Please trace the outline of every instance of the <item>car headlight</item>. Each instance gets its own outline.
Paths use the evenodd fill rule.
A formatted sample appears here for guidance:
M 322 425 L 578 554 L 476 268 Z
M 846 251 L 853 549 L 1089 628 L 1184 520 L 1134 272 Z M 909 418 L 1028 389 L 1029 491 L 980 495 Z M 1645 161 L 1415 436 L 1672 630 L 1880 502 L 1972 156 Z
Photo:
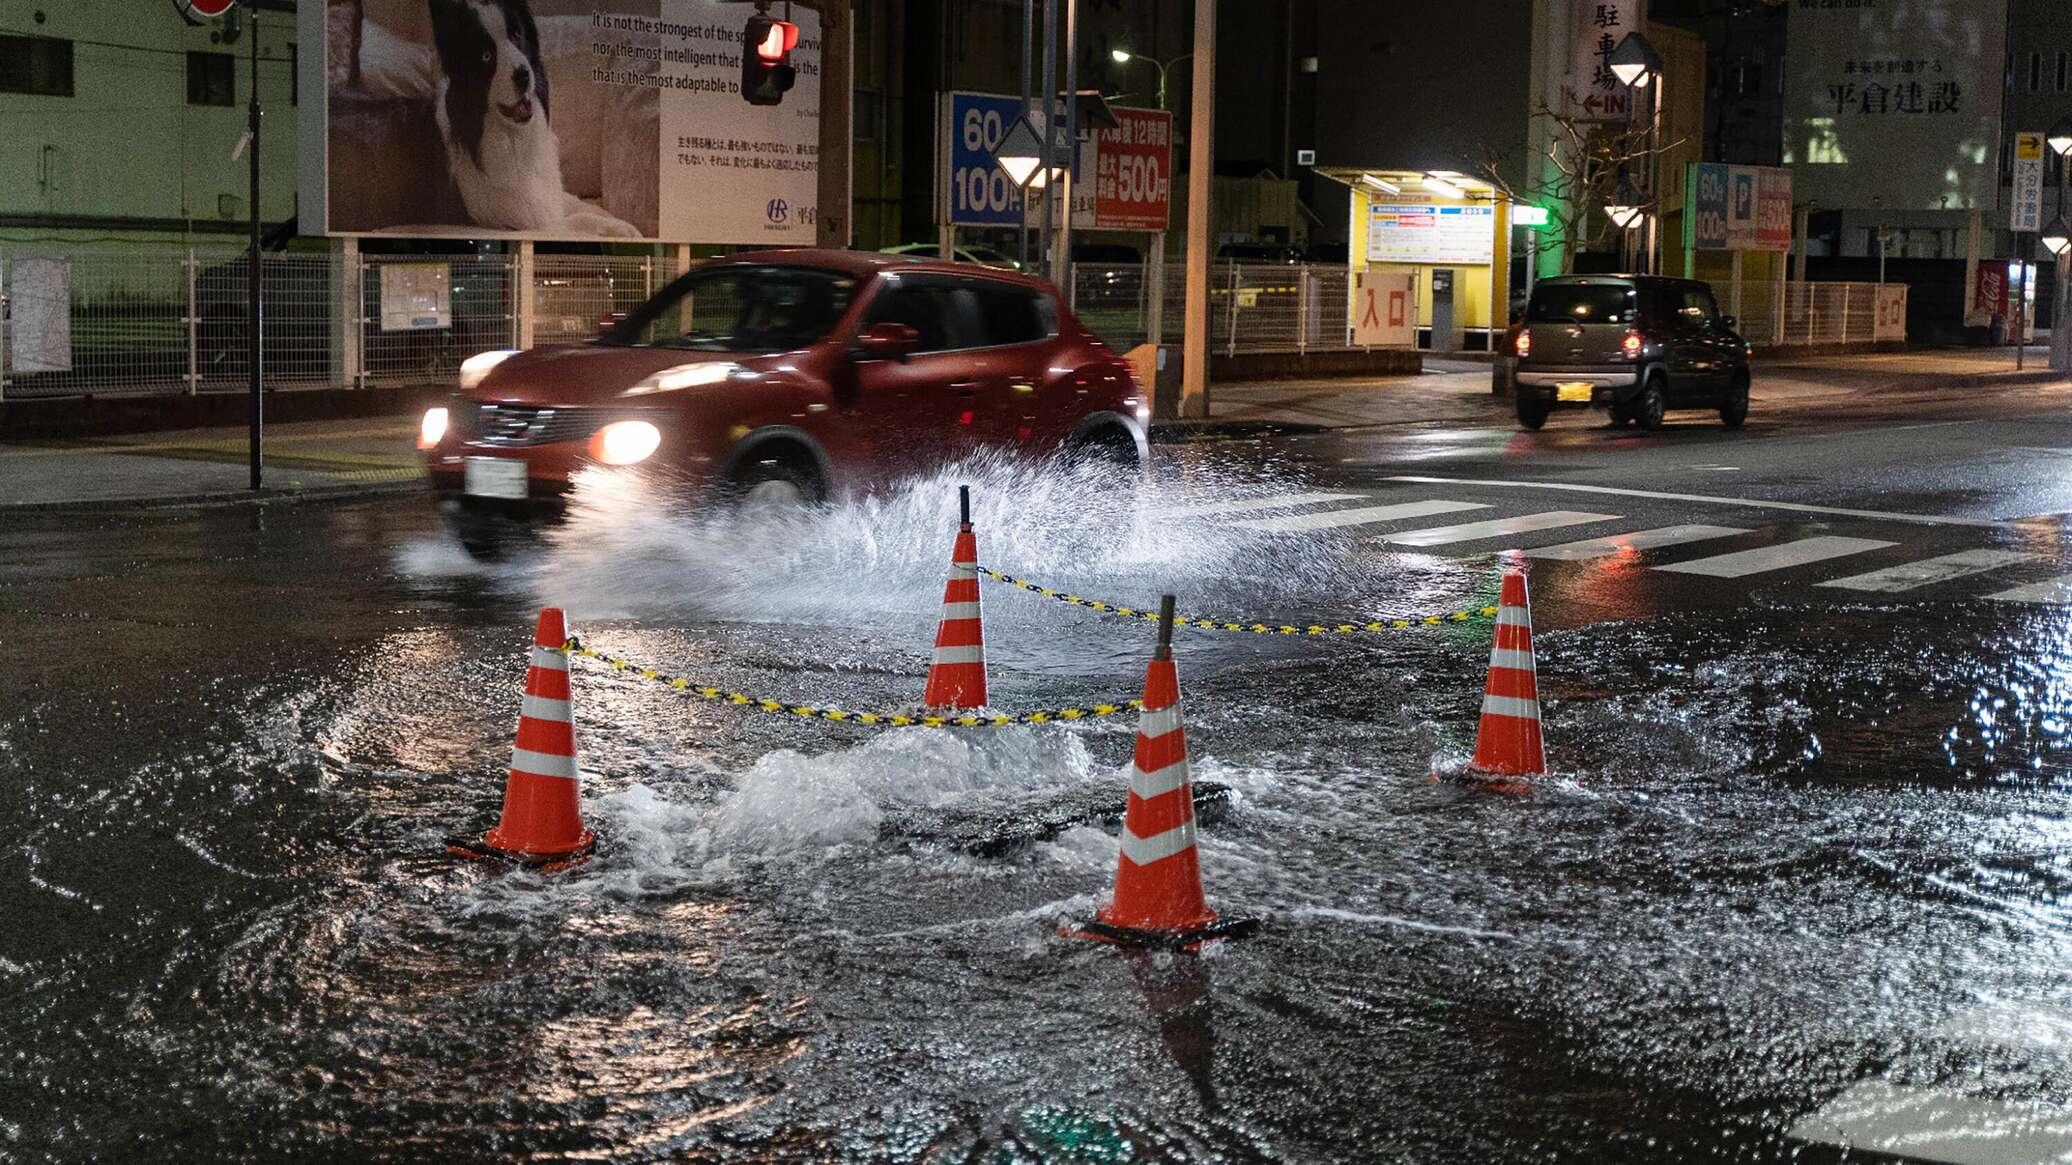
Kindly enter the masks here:
M 449 410 L 445 407 L 434 407 L 427 410 L 421 421 L 418 448 L 422 450 L 428 450 L 437 446 L 443 438 L 448 430 L 450 418 Z
M 592 458 L 608 465 L 629 465 L 642 461 L 654 453 L 661 442 L 660 430 L 649 422 L 635 420 L 615 422 L 605 426 L 594 434 L 588 444 Z
M 626 392 L 628 396 L 644 395 L 703 386 L 722 382 L 743 370 L 741 365 L 731 362 L 722 361 L 679 365 L 651 375 Z
M 497 365 L 517 353 L 513 350 L 493 350 L 480 353 L 463 361 L 459 369 L 459 387 L 465 392 L 478 386 Z

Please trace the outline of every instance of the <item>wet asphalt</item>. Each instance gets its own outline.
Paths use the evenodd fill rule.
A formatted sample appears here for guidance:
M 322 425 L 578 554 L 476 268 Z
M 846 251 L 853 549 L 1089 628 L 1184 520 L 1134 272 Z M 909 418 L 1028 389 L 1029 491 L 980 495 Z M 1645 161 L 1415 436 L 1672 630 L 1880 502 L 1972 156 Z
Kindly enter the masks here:
M 0 917 L 0 1157 L 23 1160 L 1502 1161 L 2044 1160 L 2072 1142 L 2065 982 L 2072 875 L 2072 625 L 2063 516 L 2072 509 L 2072 392 L 2032 390 L 1759 414 L 1739 433 L 1692 414 L 1648 435 L 1561 413 L 1541 432 L 1420 424 L 1171 446 L 1161 482 L 1140 492 L 1028 466 L 981 466 L 785 525 L 747 529 L 639 498 L 606 498 L 543 547 L 483 568 L 451 546 L 420 496 L 0 519 Z M 493 815 L 533 612 L 564 604 L 588 643 L 724 687 L 847 709 L 911 708 L 925 670 L 957 482 L 974 481 L 987 565 L 1092 597 L 1275 623 L 1416 617 L 1492 603 L 1500 565 L 1529 569 L 1552 778 L 1506 793 L 1464 779 L 1489 641 L 1486 622 L 1325 638 L 1197 632 L 1178 643 L 1196 776 L 1233 794 L 1203 831 L 1210 900 L 1267 926 L 1200 959 L 1125 955 L 1057 935 L 1100 902 L 1116 862 L 1111 817 L 1081 810 L 1120 796 L 1132 724 L 879 734 L 721 707 L 579 660 L 576 706 L 597 859 L 566 875 L 502 874 L 447 859 L 439 839 Z M 985 594 L 995 704 L 1016 712 L 1134 696 L 1150 630 L 990 583 Z M 1972 1140 L 1921 1123 L 1936 1109 L 1971 1123 Z M 990 821 L 1043 827 L 974 847 Z M 1921 1155 L 1845 1154 L 1848 1136 Z M 1339 521 L 1320 516 L 1372 508 L 1416 515 Z M 1669 528 L 1690 539 L 1651 547 L 1631 535 Z

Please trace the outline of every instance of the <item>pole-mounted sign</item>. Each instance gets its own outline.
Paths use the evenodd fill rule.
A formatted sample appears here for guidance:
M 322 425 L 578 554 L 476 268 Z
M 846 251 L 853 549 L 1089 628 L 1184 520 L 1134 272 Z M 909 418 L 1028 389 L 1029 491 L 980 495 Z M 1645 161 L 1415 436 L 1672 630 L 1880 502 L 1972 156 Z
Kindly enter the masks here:
M 197 16 L 204 18 L 215 18 L 223 15 L 236 5 L 237 0 L 186 0 L 186 6 Z

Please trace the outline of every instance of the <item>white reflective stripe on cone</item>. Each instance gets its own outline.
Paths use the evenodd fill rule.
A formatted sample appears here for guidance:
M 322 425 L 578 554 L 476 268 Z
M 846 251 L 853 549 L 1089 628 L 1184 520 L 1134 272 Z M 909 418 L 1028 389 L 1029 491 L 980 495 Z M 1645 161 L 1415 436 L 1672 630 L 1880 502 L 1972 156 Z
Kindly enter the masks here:
M 1495 621 L 1496 625 L 1503 626 L 1515 626 L 1530 627 L 1530 621 L 1527 611 L 1521 607 L 1504 606 L 1499 608 Z
M 1495 695 L 1485 695 L 1482 711 L 1484 715 L 1496 715 L 1538 721 L 1540 718 L 1537 700 Z
M 1139 838 L 1125 827 L 1120 838 L 1121 853 L 1135 865 L 1144 866 L 1193 848 L 1195 843 L 1194 823 L 1191 819 L 1179 826 L 1150 838 Z
M 574 779 L 578 776 L 575 757 L 561 756 L 514 748 L 511 768 L 516 771 L 538 776 Z
M 1142 736 L 1156 739 L 1182 726 L 1182 705 L 1176 704 L 1166 708 L 1143 711 L 1140 721 L 1139 731 Z
M 974 664 L 983 662 L 983 646 L 950 646 L 936 647 L 932 658 L 933 664 Z
M 950 578 L 955 579 L 976 579 L 978 574 L 976 563 L 953 563 L 951 565 Z
M 1513 649 L 1496 648 L 1492 650 L 1490 666 L 1494 668 L 1505 668 L 1528 671 L 1536 670 L 1532 652 Z
M 521 715 L 530 718 L 564 723 L 571 722 L 571 708 L 569 700 L 544 697 L 528 694 L 523 696 L 521 706 Z
M 1130 784 L 1130 790 L 1141 799 L 1150 799 L 1173 791 L 1189 784 L 1191 780 L 1191 767 L 1185 757 L 1155 772 L 1148 773 L 1132 765 Z
M 563 649 L 535 646 L 531 650 L 531 666 L 553 670 L 568 671 L 567 657 Z
M 967 602 L 945 602 L 942 607 L 942 616 L 943 620 L 964 619 L 976 619 L 980 617 L 980 604 L 976 600 Z

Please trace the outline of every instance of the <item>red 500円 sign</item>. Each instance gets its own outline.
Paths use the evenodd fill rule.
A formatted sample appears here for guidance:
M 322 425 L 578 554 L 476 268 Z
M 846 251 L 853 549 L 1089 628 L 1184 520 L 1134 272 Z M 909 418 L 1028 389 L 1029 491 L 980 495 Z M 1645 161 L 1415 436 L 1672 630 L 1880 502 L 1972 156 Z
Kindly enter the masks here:
M 1117 107 L 1112 110 L 1119 124 L 1098 131 L 1095 155 L 1095 227 L 1099 229 L 1166 231 L 1169 226 L 1171 202 L 1173 116 L 1168 112 Z

